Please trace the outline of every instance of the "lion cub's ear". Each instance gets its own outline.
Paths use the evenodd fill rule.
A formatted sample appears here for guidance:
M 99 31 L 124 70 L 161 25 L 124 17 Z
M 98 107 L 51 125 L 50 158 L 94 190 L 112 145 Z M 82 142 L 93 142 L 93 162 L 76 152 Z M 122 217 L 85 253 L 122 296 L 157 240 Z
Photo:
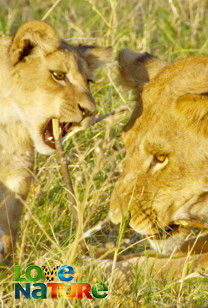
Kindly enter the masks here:
M 100 66 L 111 62 L 112 60 L 112 48 L 110 47 L 99 47 L 88 45 L 81 45 L 77 47 L 77 50 L 81 57 L 83 57 L 87 63 L 90 71 L 92 72 Z
M 21 26 L 14 37 L 13 40 L 10 51 L 9 52 L 10 58 L 12 65 L 16 64 L 20 61 L 26 56 L 30 54 L 34 48 L 39 48 L 46 54 L 55 51 L 59 46 L 59 41 L 55 31 L 51 26 L 44 22 L 38 21 L 30 21 Z
M 131 50 L 125 49 L 120 51 L 118 58 L 119 68 L 122 83 L 126 86 L 135 89 L 137 92 L 141 91 L 145 83 L 154 78 L 167 64 L 164 62 L 156 58 L 147 52 L 143 53 L 137 53 Z

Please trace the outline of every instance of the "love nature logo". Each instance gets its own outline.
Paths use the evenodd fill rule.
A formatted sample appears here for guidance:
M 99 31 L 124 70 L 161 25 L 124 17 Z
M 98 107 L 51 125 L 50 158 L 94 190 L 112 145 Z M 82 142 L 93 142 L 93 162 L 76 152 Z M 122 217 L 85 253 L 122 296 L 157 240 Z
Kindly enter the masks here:
M 97 283 L 92 286 L 88 283 L 71 283 L 74 278 L 75 273 L 73 268 L 69 265 L 55 266 L 50 273 L 48 266 L 42 266 L 42 268 L 36 265 L 31 265 L 26 268 L 24 277 L 22 276 L 21 269 L 20 265 L 15 265 L 15 299 L 20 299 L 20 295 L 24 296 L 27 299 L 33 298 L 36 299 L 45 299 L 49 297 L 48 290 L 51 290 L 51 299 L 57 299 L 58 295 L 63 298 L 71 299 L 76 297 L 81 300 L 85 295 L 89 300 L 94 298 L 101 299 L 107 297 L 108 293 L 108 288 L 103 282 Z M 44 275 L 48 283 L 36 282 L 43 278 Z M 61 282 L 52 282 L 56 274 Z M 68 290 L 70 285 L 70 294 L 69 294 Z M 70 282 L 70 284 L 66 284 Z

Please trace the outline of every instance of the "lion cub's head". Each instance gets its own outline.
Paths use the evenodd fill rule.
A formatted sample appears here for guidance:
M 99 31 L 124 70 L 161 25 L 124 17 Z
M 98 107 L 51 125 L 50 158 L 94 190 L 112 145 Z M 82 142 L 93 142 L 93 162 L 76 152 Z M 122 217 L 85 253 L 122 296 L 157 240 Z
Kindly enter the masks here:
M 166 254 L 181 246 L 187 234 L 187 230 L 193 226 L 200 226 L 208 217 L 208 91 L 208 56 L 196 56 L 181 60 L 169 65 L 146 53 L 140 54 L 127 50 L 122 50 L 119 56 L 119 66 L 121 75 L 125 84 L 134 90 L 137 97 L 137 105 L 134 112 L 124 130 L 123 136 L 127 152 L 123 167 L 123 173 L 116 184 L 111 198 L 110 215 L 113 222 L 119 223 L 124 215 L 129 211 L 130 215 L 130 224 L 137 232 L 150 236 L 153 247 Z
M 66 42 L 59 40 L 55 31 L 51 26 L 43 22 L 33 21 L 25 24 L 18 30 L 11 43 L 9 50 L 9 67 L 10 73 L 9 86 L 11 89 L 12 103 L 17 120 L 20 120 L 28 130 L 36 148 L 40 153 L 49 154 L 53 151 L 54 145 L 54 141 L 52 131 L 52 118 L 58 118 L 61 123 L 63 136 L 69 128 L 76 126 L 85 126 L 89 123 L 91 118 L 95 113 L 95 103 L 90 91 L 89 84 L 92 79 L 92 73 L 96 68 L 109 60 L 111 52 L 111 48 L 102 48 L 90 46 L 80 46 L 76 47 L 66 44 Z

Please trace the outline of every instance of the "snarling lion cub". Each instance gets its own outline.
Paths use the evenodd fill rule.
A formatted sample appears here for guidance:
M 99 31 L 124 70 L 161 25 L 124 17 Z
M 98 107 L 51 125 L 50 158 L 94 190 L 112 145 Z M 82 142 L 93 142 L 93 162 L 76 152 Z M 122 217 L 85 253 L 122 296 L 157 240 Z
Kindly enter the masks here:
M 198 239 L 196 244 L 193 239 L 188 240 L 187 236 L 194 227 L 201 229 L 207 229 L 208 209 L 208 56 L 200 55 L 181 60 L 169 65 L 146 53 L 139 54 L 129 50 L 121 50 L 119 57 L 119 67 L 123 82 L 134 91 L 138 102 L 132 115 L 124 130 L 123 137 L 126 149 L 126 157 L 123 163 L 123 172 L 116 184 L 111 198 L 110 213 L 111 220 L 115 223 L 121 222 L 122 218 L 129 213 L 130 226 L 141 234 L 147 235 L 152 246 L 159 253 L 168 256 L 175 252 L 183 252 L 193 249 L 195 253 L 208 252 L 207 236 Z
M 63 136 L 69 128 L 73 129 L 77 125 L 86 127 L 95 113 L 95 104 L 88 85 L 91 80 L 94 69 L 108 61 L 111 53 L 110 48 L 102 48 L 90 46 L 72 46 L 59 39 L 54 29 L 46 23 L 37 21 L 32 21 L 25 24 L 19 29 L 14 37 L 0 37 L 1 46 L 0 51 L 0 107 L 1 111 L 0 122 L 0 261 L 10 251 L 15 241 L 18 223 L 22 210 L 23 204 L 30 186 L 33 163 L 33 155 L 34 149 L 43 154 L 51 154 L 54 150 L 54 141 L 52 131 L 52 118 L 58 118 L 61 124 Z

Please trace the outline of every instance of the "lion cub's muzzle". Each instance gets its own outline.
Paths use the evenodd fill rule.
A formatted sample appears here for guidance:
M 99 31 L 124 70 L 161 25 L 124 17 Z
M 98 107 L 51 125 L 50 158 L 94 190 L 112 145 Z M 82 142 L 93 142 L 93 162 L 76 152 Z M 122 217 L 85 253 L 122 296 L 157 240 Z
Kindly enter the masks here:
M 71 130 L 76 127 L 81 127 L 83 123 L 84 124 L 86 129 L 86 123 L 90 123 L 95 114 L 95 110 L 91 111 L 88 109 L 84 108 L 79 105 L 78 104 L 79 110 L 80 110 L 82 114 L 82 118 L 80 122 L 61 122 L 60 124 L 61 132 L 61 136 L 62 138 Z M 48 146 L 53 149 L 55 149 L 55 142 L 53 134 L 53 130 L 52 119 L 54 118 L 51 118 L 47 120 L 43 126 L 42 131 L 42 136 L 44 143 Z

